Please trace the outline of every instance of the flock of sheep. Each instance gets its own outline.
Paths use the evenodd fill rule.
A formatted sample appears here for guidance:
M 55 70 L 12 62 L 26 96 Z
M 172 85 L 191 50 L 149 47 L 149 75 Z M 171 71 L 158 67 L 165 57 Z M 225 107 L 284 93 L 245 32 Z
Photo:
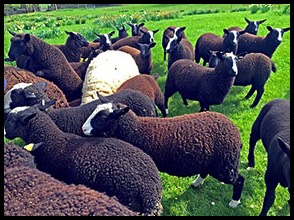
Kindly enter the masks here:
M 234 85 L 252 87 L 245 98 L 250 98 L 256 90 L 257 94 L 251 107 L 258 105 L 271 72 L 277 70 L 271 58 L 282 41 L 282 35 L 291 28 L 274 28 L 267 26 L 269 33 L 265 36 L 257 36 L 258 26 L 267 20 L 253 21 L 244 18 L 248 24 L 245 29 L 233 27 L 224 30 L 224 36 L 218 36 L 212 33 L 205 33 L 198 38 L 194 48 L 184 33 L 186 27 L 169 26 L 163 31 L 162 44 L 165 61 L 168 54 L 168 71 L 163 94 L 157 82 L 158 74 L 150 75 L 153 67 L 152 56 L 152 48 L 157 45 L 153 37 L 159 30 L 148 30 L 143 23 L 138 24 L 126 23 L 132 28 L 131 37 L 126 31 L 125 26 L 118 28 L 118 37 L 113 38 L 114 30 L 108 34 L 96 34 L 98 38 L 89 43 L 80 33 L 65 31 L 68 36 L 65 45 L 52 45 L 31 34 L 9 32 L 12 36 L 7 61 L 16 61 L 17 67 L 4 65 L 4 97 L 5 137 L 11 140 L 19 136 L 27 144 L 23 149 L 11 143 L 5 143 L 4 152 L 4 215 L 161 215 L 163 208 L 161 203 L 163 186 L 158 172 L 162 172 L 181 177 L 199 175 L 191 184 L 196 187 L 203 183 L 208 175 L 222 182 L 233 186 L 230 207 L 237 207 L 240 201 L 245 179 L 239 172 L 240 155 L 242 144 L 239 129 L 228 117 L 220 113 L 209 111 L 210 105 L 220 105 Z M 265 176 L 266 192 L 261 215 L 266 215 L 275 198 L 275 189 L 279 183 L 290 190 L 290 100 L 276 99 L 265 105 L 253 124 L 250 136 L 250 148 L 248 158 L 248 167 L 254 167 L 254 146 L 260 138 L 268 154 L 268 165 Z M 177 92 L 181 94 L 184 105 L 188 106 L 187 99 L 200 101 L 200 112 L 172 117 L 168 117 L 168 99 Z M 162 117 L 158 114 L 157 109 L 161 112 Z M 203 66 L 199 63 L 203 58 Z

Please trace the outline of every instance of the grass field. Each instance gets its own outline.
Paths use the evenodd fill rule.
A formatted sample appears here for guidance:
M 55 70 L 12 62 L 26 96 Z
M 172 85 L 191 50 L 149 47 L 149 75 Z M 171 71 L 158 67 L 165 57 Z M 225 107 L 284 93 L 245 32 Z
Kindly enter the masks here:
M 167 62 L 163 62 L 163 50 L 161 46 L 162 33 L 165 28 L 171 25 L 186 27 L 185 33 L 189 41 L 194 45 L 200 35 L 207 32 L 211 32 L 219 35 L 223 35 L 223 29 L 232 26 L 239 26 L 244 28 L 246 24 L 244 16 L 251 20 L 257 20 L 268 19 L 265 23 L 260 25 L 258 35 L 263 36 L 268 33 L 266 26 L 268 25 L 274 28 L 283 28 L 290 27 L 290 13 L 283 13 L 283 6 L 273 6 L 271 10 L 264 13 L 260 10 L 252 14 L 247 5 L 218 5 L 210 4 L 202 5 L 194 4 L 189 5 L 185 4 L 181 5 L 163 4 L 159 5 L 151 4 L 149 5 L 126 5 L 114 7 L 90 9 L 72 9 L 4 17 L 4 57 L 7 57 L 10 44 L 10 36 L 6 29 L 10 29 L 16 32 L 27 32 L 33 34 L 43 34 L 45 41 L 49 43 L 64 43 L 67 36 L 63 30 L 76 31 L 87 37 L 90 42 L 95 38 L 93 32 L 108 33 L 115 29 L 109 21 L 116 25 L 125 24 L 130 36 L 130 27 L 124 23 L 127 21 L 144 22 L 146 27 L 152 30 L 160 29 L 155 38 L 157 45 L 152 50 L 153 66 L 152 73 L 159 73 L 158 82 L 163 92 L 167 73 Z M 164 173 L 160 173 L 163 185 L 163 195 L 162 204 L 164 208 L 163 216 L 257 216 L 261 210 L 265 189 L 264 177 L 267 161 L 267 156 L 262 143 L 258 142 L 255 150 L 256 164 L 254 169 L 246 170 L 249 145 L 249 137 L 252 124 L 263 106 L 272 99 L 281 98 L 290 100 L 290 32 L 285 32 L 283 41 L 274 54 L 272 58 L 277 67 L 277 73 L 272 73 L 265 87 L 265 91 L 257 107 L 253 109 L 249 107 L 255 98 L 255 94 L 248 100 L 243 100 L 250 88 L 234 86 L 222 104 L 215 106 L 211 106 L 210 110 L 222 113 L 229 117 L 239 129 L 243 144 L 240 162 L 240 172 L 245 178 L 245 182 L 240 205 L 234 209 L 227 207 L 232 195 L 232 186 L 222 184 L 211 177 L 207 178 L 202 186 L 197 189 L 192 188 L 190 184 L 197 176 L 180 178 Z M 279 185 L 276 190 L 276 199 L 268 214 L 272 216 L 290 216 L 290 209 L 288 203 L 289 195 L 287 190 Z M 169 99 L 169 117 L 197 112 L 200 108 L 199 102 L 188 100 L 189 108 L 184 107 L 179 94 L 176 94 Z M 10 65 L 16 65 L 12 63 L 4 63 Z M 85 23 L 81 23 L 85 19 Z M 59 26 L 55 25 L 59 22 Z

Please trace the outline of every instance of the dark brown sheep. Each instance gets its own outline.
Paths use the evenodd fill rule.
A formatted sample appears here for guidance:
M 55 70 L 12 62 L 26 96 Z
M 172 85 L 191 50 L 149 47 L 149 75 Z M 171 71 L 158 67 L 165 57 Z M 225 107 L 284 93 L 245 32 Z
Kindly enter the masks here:
M 83 132 L 88 135 L 110 137 L 115 137 L 130 143 L 146 152 L 154 161 L 157 166 L 159 171 L 172 175 L 183 177 L 192 176 L 200 174 L 192 184 L 195 187 L 203 183 L 204 179 L 209 175 L 224 183 L 233 185 L 233 194 L 232 199 L 229 205 L 234 208 L 239 204 L 244 182 L 244 178 L 238 172 L 240 153 L 242 146 L 240 134 L 237 128 L 231 120 L 224 115 L 220 113 L 210 111 L 165 118 L 137 117 L 127 106 L 122 104 L 110 103 L 105 99 L 102 104 L 98 105 L 96 109 L 83 125 Z
M 17 34 L 13 32 L 9 31 L 13 36 L 11 39 L 11 43 L 8 55 L 11 60 L 14 60 L 18 57 L 22 55 L 26 55 L 30 57 L 34 62 L 38 64 L 38 71 L 33 73 L 38 76 L 54 82 L 63 92 L 67 98 L 68 101 L 71 101 L 77 98 L 80 98 L 82 94 L 81 89 L 82 91 L 83 82 L 68 62 L 66 58 L 62 52 L 58 48 L 47 43 L 39 38 L 29 34 Z

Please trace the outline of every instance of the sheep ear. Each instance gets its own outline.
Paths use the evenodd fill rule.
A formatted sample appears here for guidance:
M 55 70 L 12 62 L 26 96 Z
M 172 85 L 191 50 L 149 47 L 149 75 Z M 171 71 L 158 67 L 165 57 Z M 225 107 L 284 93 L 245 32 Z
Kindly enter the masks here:
M 223 29 L 225 35 L 226 33 L 228 36 L 229 32 L 227 29 L 226 29 Z
M 137 26 L 141 27 L 145 25 L 145 23 L 141 23 Z
M 54 103 L 58 100 L 57 99 L 53 99 L 49 101 L 47 101 L 47 102 L 43 99 L 41 103 L 36 104 L 36 105 L 39 109 L 39 110 L 43 111 L 47 111 L 47 110 L 51 105 L 56 104 Z
M 116 32 L 114 31 L 113 31 L 108 34 L 110 36 L 111 36 Z
M 138 30 L 144 34 L 148 33 L 144 30 L 140 29 Z
M 290 30 L 290 27 L 282 29 L 284 33 L 285 32 L 286 32 Z
M 113 112 L 114 119 L 115 117 L 116 119 L 125 114 L 130 110 L 130 107 L 126 106 L 126 107 L 118 109 L 115 109 Z
M 71 33 L 65 30 L 65 33 L 68 35 Z
M 39 82 L 35 84 L 36 87 L 41 90 L 44 91 L 47 85 L 47 83 L 45 82 Z
M 99 34 L 97 34 L 99 33 L 94 32 L 95 35 L 99 37 L 103 36 Z
M 289 158 L 290 156 L 290 146 L 279 137 L 277 138 L 277 142 L 279 146 L 288 156 Z
M 124 25 L 123 25 L 121 30 L 126 30 Z
M 130 23 L 127 22 L 128 25 L 133 28 L 134 25 Z
M 213 52 L 213 51 L 209 49 L 207 49 L 207 52 L 210 56 Z
M 24 39 L 27 43 L 28 42 L 30 41 L 30 34 L 25 34 Z
M 269 30 L 267 31 L 272 31 L 274 29 L 270 26 L 266 26 L 266 28 Z
M 103 103 L 107 103 L 111 102 L 109 99 L 101 95 L 100 95 L 98 91 L 96 91 L 98 97 L 102 104 Z
M 30 152 L 33 152 L 34 151 L 41 146 L 44 142 L 38 142 L 40 143 L 33 144 L 29 144 L 24 146 L 23 148 Z
M 152 30 L 153 34 L 154 34 L 158 32 L 160 30 L 158 29 L 153 31 Z
M 11 31 L 8 29 L 7 29 L 9 33 L 13 36 L 17 35 L 16 34 L 16 33 Z
M 246 17 L 244 18 L 247 23 L 249 24 L 250 23 L 250 19 L 249 21 Z
M 258 24 L 260 24 L 264 23 L 267 19 L 263 19 L 263 20 L 258 21 Z
M 36 97 L 35 93 L 28 91 L 24 91 L 24 94 L 25 98 L 29 99 L 30 98 L 36 98 Z
M 186 29 L 185 25 L 184 27 L 181 27 L 180 30 L 182 32 Z
M 247 32 L 244 30 L 238 32 L 240 36 L 241 35 L 243 34 Z

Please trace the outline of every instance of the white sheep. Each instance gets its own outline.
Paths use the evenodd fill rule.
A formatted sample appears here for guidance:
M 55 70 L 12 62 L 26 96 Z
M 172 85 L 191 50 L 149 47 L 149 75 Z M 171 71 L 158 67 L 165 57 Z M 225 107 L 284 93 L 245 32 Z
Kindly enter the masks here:
M 125 81 L 132 77 L 140 74 L 138 67 L 135 61 L 131 55 L 127 53 L 120 51 L 116 51 L 108 50 L 102 53 L 101 53 L 95 58 L 91 62 L 88 67 L 83 85 L 82 92 L 82 104 L 88 103 L 88 102 L 98 98 L 97 91 L 102 95 L 110 95 L 116 92 L 116 89 Z

